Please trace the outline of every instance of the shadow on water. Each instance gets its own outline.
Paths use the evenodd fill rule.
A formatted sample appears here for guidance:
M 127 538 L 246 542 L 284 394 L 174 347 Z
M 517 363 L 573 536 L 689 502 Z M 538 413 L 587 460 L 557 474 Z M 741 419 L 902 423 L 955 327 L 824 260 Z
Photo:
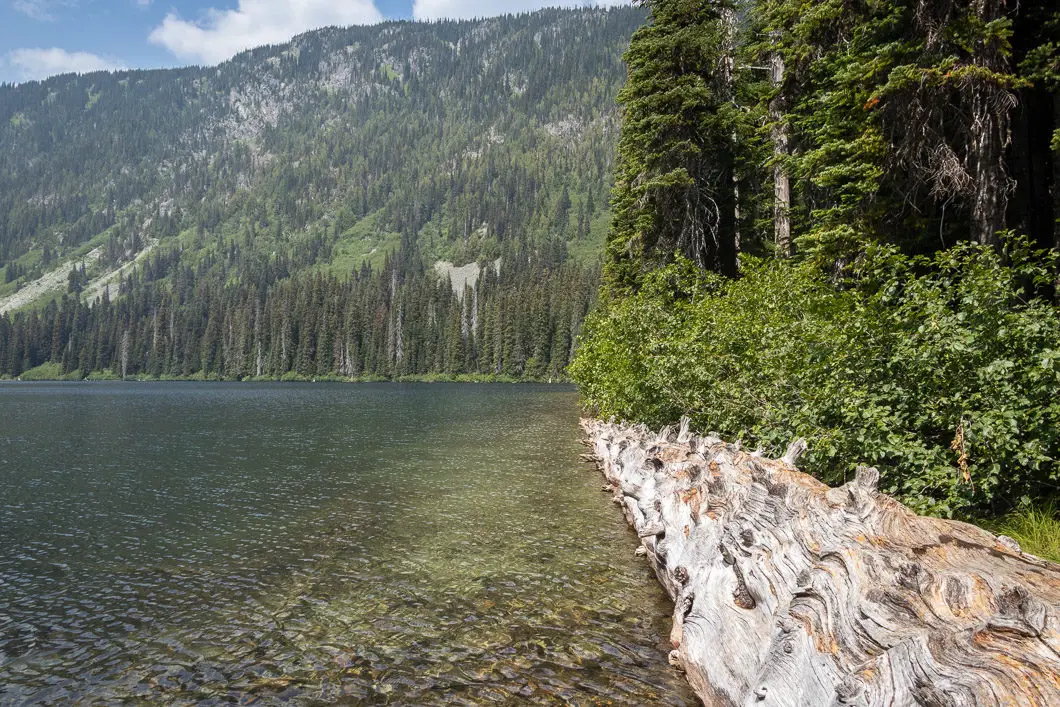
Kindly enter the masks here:
M 599 492 L 599 478 L 578 460 L 576 395 L 569 390 L 531 386 L 421 385 L 307 386 L 176 384 L 3 386 L 0 394 L 0 472 L 7 481 L 0 493 L 0 618 L 0 703 L 344 703 L 468 704 L 519 702 L 594 704 L 693 704 L 694 697 L 666 661 L 669 609 L 648 568 L 632 556 L 633 542 L 619 514 Z

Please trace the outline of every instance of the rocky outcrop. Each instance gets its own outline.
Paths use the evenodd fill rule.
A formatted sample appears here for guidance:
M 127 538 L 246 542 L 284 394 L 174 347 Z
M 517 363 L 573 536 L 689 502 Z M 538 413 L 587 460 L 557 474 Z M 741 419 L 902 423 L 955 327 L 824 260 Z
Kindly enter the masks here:
M 1060 705 L 1060 566 L 1022 552 L 1015 542 L 963 523 L 920 516 L 877 490 L 878 472 L 864 467 L 843 487 L 831 488 L 794 468 L 806 443 L 797 442 L 781 460 L 771 460 L 713 438 L 692 435 L 687 425 L 654 433 L 645 428 L 588 420 L 582 423 L 597 462 L 642 544 L 637 553 L 645 554 L 674 602 L 671 662 L 681 667 L 705 704 L 710 705 Z

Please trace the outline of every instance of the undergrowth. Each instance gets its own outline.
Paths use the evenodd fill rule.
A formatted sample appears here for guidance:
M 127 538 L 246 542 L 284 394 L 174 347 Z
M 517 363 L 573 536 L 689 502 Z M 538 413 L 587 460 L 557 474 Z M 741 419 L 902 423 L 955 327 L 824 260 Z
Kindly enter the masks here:
M 638 293 L 605 300 L 588 322 L 579 353 L 570 370 L 591 413 L 659 426 L 689 415 L 696 428 L 779 456 L 793 439 L 804 436 L 810 443 L 804 469 L 833 484 L 848 480 L 859 465 L 873 465 L 881 471 L 881 488 L 921 512 L 945 516 L 990 515 L 1000 509 L 1026 506 L 1055 494 L 1060 482 L 1060 310 L 1048 295 L 1057 275 L 1057 254 L 1033 251 L 1024 239 L 1008 238 L 1004 253 L 968 244 L 926 258 L 901 255 L 895 249 L 874 246 L 839 279 L 807 262 L 745 259 L 740 278 L 732 280 L 706 273 L 683 260 L 652 273 Z

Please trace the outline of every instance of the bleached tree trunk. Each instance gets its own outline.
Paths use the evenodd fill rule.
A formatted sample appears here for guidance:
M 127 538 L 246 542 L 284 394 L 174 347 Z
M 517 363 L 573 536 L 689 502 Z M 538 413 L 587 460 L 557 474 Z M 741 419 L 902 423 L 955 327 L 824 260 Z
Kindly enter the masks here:
M 123 333 L 120 348 L 120 356 L 121 376 L 122 380 L 125 380 L 127 376 L 128 362 L 130 347 L 130 334 L 127 328 Z
M 399 366 L 403 363 L 404 357 L 404 321 L 403 304 L 399 303 L 397 307 L 395 341 L 395 364 Z
M 477 339 L 479 331 L 479 293 L 478 282 L 477 280 L 472 290 L 472 301 L 470 307 L 470 314 L 471 318 L 470 327 L 471 339 Z
M 735 160 L 737 149 L 737 137 L 735 133 L 730 138 L 728 158 L 725 162 L 725 169 L 728 173 L 729 185 L 722 185 L 723 189 L 728 187 L 730 191 L 728 199 L 723 198 L 719 200 L 722 205 L 731 199 L 728 207 L 729 214 L 723 214 L 719 220 L 732 219 L 731 227 L 725 228 L 723 224 L 719 224 L 719 260 L 722 272 L 734 276 L 738 271 L 738 259 L 741 238 L 740 227 L 740 202 L 739 175 L 736 169 Z M 735 70 L 739 28 L 736 7 L 724 4 L 720 10 L 723 29 L 723 54 L 720 69 L 722 85 L 727 101 L 735 102 Z
M 389 315 L 387 329 L 387 361 L 390 366 L 391 373 L 396 368 L 397 358 L 397 346 L 398 336 L 396 323 L 397 311 L 397 271 L 395 266 L 391 273 L 389 311 Z
M 686 420 L 678 431 L 583 421 L 593 455 L 641 542 L 638 554 L 645 554 L 674 603 L 671 662 L 684 668 L 691 684 L 706 705 L 816 706 L 821 705 L 1060 705 L 1060 567 L 1022 552 L 1015 542 L 964 523 L 921 517 L 877 490 L 878 472 L 860 468 L 854 481 L 833 489 L 793 467 L 806 443 L 795 443 L 783 459 L 770 460 L 713 438 L 691 435 Z
M 769 102 L 769 115 L 772 126 L 771 134 L 774 146 L 774 222 L 775 240 L 778 256 L 787 258 L 792 255 L 790 215 L 790 182 L 783 160 L 788 156 L 789 142 L 788 128 L 784 120 L 783 102 L 779 93 Z M 776 51 L 770 55 L 770 69 L 771 85 L 778 90 L 784 81 L 785 65 L 780 52 Z

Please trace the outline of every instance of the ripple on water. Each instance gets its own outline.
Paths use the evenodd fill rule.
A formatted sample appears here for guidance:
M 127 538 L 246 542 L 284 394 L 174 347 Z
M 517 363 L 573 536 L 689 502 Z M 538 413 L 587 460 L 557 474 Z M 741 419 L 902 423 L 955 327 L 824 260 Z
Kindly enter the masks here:
M 246 386 L 160 385 L 13 386 L 0 399 L 0 414 L 13 428 L 0 431 L 0 458 L 14 475 L 0 497 L 0 703 L 173 704 L 384 702 L 423 704 L 541 703 L 682 705 L 695 702 L 680 676 L 666 664 L 667 604 L 646 567 L 632 558 L 633 541 L 617 513 L 599 493 L 596 475 L 578 463 L 575 396 L 546 388 L 494 386 Z

